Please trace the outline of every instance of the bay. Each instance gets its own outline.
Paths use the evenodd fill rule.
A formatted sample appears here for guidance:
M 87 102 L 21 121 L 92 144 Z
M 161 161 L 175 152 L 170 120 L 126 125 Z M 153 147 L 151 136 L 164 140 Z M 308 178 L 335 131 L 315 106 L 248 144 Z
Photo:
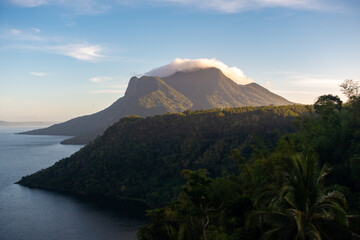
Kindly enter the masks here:
M 59 160 L 70 155 L 79 150 L 83 146 L 69 145 L 60 145 L 61 141 L 67 138 L 63 136 L 46 136 L 20 135 L 15 133 L 32 129 L 28 127 L 0 127 L 0 240 L 34 239 L 43 240 L 47 239 L 78 239 L 136 239 L 136 230 L 147 222 L 143 217 L 144 208 L 135 203 L 110 201 L 98 198 L 94 199 L 83 198 L 43 190 L 24 187 L 14 183 L 24 176 L 50 166 Z

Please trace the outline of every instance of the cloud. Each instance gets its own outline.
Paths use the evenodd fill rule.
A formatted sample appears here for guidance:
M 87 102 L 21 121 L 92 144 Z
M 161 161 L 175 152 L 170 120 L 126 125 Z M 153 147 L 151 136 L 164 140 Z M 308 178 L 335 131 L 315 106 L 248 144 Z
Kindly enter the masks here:
M 17 29 L 11 29 L 10 33 L 15 36 L 18 36 L 22 34 L 22 31 L 21 31 Z
M 38 32 L 33 29 L 31 29 L 31 31 L 28 29 L 22 29 L 22 30 L 15 28 L 11 28 L 13 29 L 2 29 L 0 33 L 0 38 L 4 39 L 8 39 L 16 41 L 44 41 L 44 38 L 41 37 L 37 34 L 40 32 Z
M 96 61 L 104 57 L 105 56 L 101 54 L 104 50 L 104 48 L 98 45 L 91 45 L 86 43 L 84 44 L 73 44 L 56 46 L 52 46 L 44 47 L 47 49 L 56 53 L 74 58 L 79 60 L 88 61 Z
M 313 95 L 319 95 L 323 94 L 322 92 L 318 91 L 319 92 L 309 91 L 299 91 L 283 90 L 271 90 L 274 92 L 279 94 L 283 93 L 294 94 L 298 94 Z
M 16 48 L 32 50 L 38 50 L 63 55 L 84 61 L 96 61 L 101 59 L 105 57 L 103 53 L 108 50 L 103 47 L 99 45 L 91 44 L 86 42 L 82 42 L 82 43 L 77 40 L 72 39 L 68 39 L 65 37 L 44 37 L 41 33 L 40 29 L 36 28 L 31 28 L 23 30 L 15 28 L 11 29 L 6 29 L 2 31 L 0 29 L 0 39 L 7 39 L 13 41 L 30 42 L 26 45 L 22 45 L 2 46 L 2 48 Z M 46 41 L 47 45 L 44 44 Z
M 126 89 L 102 89 L 100 90 L 94 90 L 90 91 L 90 93 L 95 94 L 113 93 L 120 94 L 118 93 L 124 94 L 125 90 Z
M 39 33 L 40 31 L 40 29 L 36 28 L 31 28 L 34 32 Z
M 29 75 L 40 77 L 43 77 L 49 74 L 46 73 L 40 72 L 29 72 Z
M 113 93 L 120 94 L 124 94 L 126 90 L 127 86 L 128 85 L 122 84 L 116 84 L 112 83 L 110 84 L 104 85 L 100 88 L 102 89 L 91 90 L 90 93 L 95 94 L 115 94 Z
M 93 0 L 17 0 L 8 0 L 12 3 L 18 6 L 27 7 L 36 7 L 44 5 L 60 7 L 65 8 L 77 15 L 88 14 L 92 15 L 105 13 L 109 9 L 117 5 L 140 6 L 147 4 L 154 5 L 154 4 L 159 5 L 159 3 L 174 4 L 182 5 L 204 10 L 208 10 L 225 13 L 234 13 L 263 8 L 276 7 L 280 7 L 296 9 L 315 10 L 326 10 L 333 9 L 335 5 L 334 2 L 337 0 L 111 0 L 107 1 Z
M 344 98 L 344 96 L 340 90 L 340 85 L 345 79 L 351 76 L 335 75 L 329 76 L 310 73 L 306 73 L 286 71 L 279 71 L 275 72 L 267 72 L 266 76 L 271 78 L 274 84 L 268 89 L 288 99 L 293 102 L 311 104 L 316 100 L 318 96 L 326 94 L 331 94 L 341 96 L 339 97 Z
M 120 84 L 118 83 L 123 82 L 123 79 L 118 77 L 106 76 L 95 76 L 97 77 L 90 78 L 89 81 L 94 83 L 93 87 L 98 88 L 90 91 L 90 93 L 95 94 L 119 94 L 124 94 L 127 87 L 127 84 Z
M 46 4 L 48 4 L 49 1 L 47 0 L 10 0 L 10 2 L 16 5 L 23 7 L 35 7 L 40 6 Z
M 90 15 L 101 14 L 107 11 L 110 7 L 110 6 L 104 4 L 104 1 L 94 0 L 39 0 L 8 0 L 13 4 L 22 7 L 38 7 L 44 5 L 66 8 L 77 15 L 89 14 Z
M 109 1 L 87 0 L 75 0 L 77 1 L 71 0 L 54 0 L 54 5 L 56 5 L 67 8 L 71 11 L 77 15 L 93 15 L 102 14 L 106 12 L 110 7 L 109 5 L 103 3 L 109 3 Z
M 220 61 L 214 58 L 210 59 L 205 58 L 199 59 L 184 59 L 176 58 L 173 62 L 167 65 L 154 69 L 144 74 L 150 76 L 155 76 L 164 77 L 169 76 L 179 71 L 189 71 L 201 68 L 209 68 L 214 67 L 220 69 L 224 74 L 235 82 L 239 84 L 247 84 L 252 82 L 252 80 L 247 78 L 244 74 L 239 68 L 235 67 L 229 67 Z
M 113 79 L 112 77 L 104 76 L 98 76 L 94 77 L 88 80 L 95 83 L 98 83 L 111 80 Z
M 207 1 L 201 0 L 156 0 L 159 2 L 165 2 L 176 3 L 184 5 L 191 6 L 207 10 L 213 10 L 222 12 L 227 13 L 233 13 L 262 8 L 275 7 L 283 7 L 296 9 L 317 10 L 325 10 L 330 8 L 329 0 L 328 1 L 322 0 L 205 0 Z

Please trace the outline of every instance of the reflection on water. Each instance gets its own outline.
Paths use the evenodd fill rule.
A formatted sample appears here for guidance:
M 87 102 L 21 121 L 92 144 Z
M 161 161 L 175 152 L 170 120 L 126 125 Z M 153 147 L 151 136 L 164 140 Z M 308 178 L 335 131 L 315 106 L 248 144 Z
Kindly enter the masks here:
M 139 226 L 143 225 L 147 222 L 143 217 L 145 206 L 139 203 L 116 201 L 99 197 L 86 198 L 77 196 L 60 194 L 54 192 L 24 187 L 13 183 L 23 176 L 50 166 L 62 158 L 70 155 L 82 147 L 58 144 L 66 137 L 52 136 L 31 136 L 12 134 L 25 129 L 0 129 L 0 239 L 109 239 L 135 239 L 136 233 Z

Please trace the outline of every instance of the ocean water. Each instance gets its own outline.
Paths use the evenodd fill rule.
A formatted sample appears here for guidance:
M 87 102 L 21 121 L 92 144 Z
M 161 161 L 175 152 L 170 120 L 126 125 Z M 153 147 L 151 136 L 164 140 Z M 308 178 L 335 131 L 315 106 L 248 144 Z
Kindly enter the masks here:
M 20 135 L 15 133 L 32 129 L 23 127 L 19 128 L 1 127 L 0 132 L 0 240 L 34 239 L 38 240 L 63 239 L 69 240 L 111 239 L 136 239 L 136 232 L 138 228 L 146 223 L 142 208 L 127 202 L 114 204 L 113 202 L 99 199 L 83 199 L 75 196 L 60 194 L 48 191 L 23 187 L 14 183 L 24 176 L 50 166 L 59 160 L 70 155 L 79 150 L 83 146 L 67 145 L 61 145 L 60 142 L 67 138 L 62 136 L 42 136 Z

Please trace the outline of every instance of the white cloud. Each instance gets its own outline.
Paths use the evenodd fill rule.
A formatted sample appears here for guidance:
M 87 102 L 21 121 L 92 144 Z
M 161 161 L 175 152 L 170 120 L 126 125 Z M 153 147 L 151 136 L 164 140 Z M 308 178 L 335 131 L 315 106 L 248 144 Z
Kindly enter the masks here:
M 96 88 L 95 90 L 91 90 L 90 93 L 95 94 L 124 94 L 127 87 L 127 84 L 118 84 L 124 81 L 123 78 L 108 76 L 97 76 L 92 78 L 88 79 L 95 84 L 91 86 Z
M 184 59 L 177 58 L 173 62 L 169 64 L 152 70 L 144 75 L 152 76 L 156 76 L 163 77 L 169 76 L 179 71 L 190 71 L 195 69 L 204 68 L 209 68 L 214 67 L 220 69 L 224 74 L 235 82 L 239 84 L 247 84 L 252 82 L 252 80 L 247 78 L 244 74 L 239 68 L 235 67 L 230 67 L 226 65 L 220 61 L 214 58 L 210 59 L 205 58 L 199 59 Z
M 39 33 L 40 31 L 40 29 L 36 28 L 31 28 L 34 32 Z
M 62 45 L 54 44 L 51 45 L 51 40 L 49 39 L 37 38 L 33 38 L 22 36 L 21 37 L 11 38 L 10 39 L 22 41 L 35 41 L 33 40 L 39 41 L 41 40 L 45 42 L 50 42 L 49 45 L 38 44 L 32 43 L 33 44 L 3 46 L 2 48 L 5 49 L 13 48 L 30 50 L 33 51 L 41 51 L 49 53 L 62 55 L 70 57 L 75 59 L 84 61 L 95 62 L 100 60 L 105 59 L 104 51 L 109 51 L 103 47 L 99 45 L 94 45 L 86 43 L 74 44 L 66 44 Z M 8 38 L 8 36 L 4 35 L 0 35 L 0 38 Z
M 274 92 L 279 94 L 283 93 L 292 94 L 297 94 L 312 95 L 318 95 L 316 96 L 323 94 L 322 92 L 318 91 L 319 92 L 309 91 L 299 91 L 283 90 L 271 90 Z
M 47 75 L 47 73 L 39 72 L 29 72 L 30 75 L 39 77 L 43 77 Z
M 13 4 L 22 7 L 36 7 L 44 5 L 54 6 L 58 7 L 67 8 L 69 11 L 74 13 L 78 15 L 87 14 L 100 14 L 106 12 L 106 10 L 110 8 L 109 6 L 104 4 L 105 1 L 93 0 L 8 0 Z
M 35 7 L 40 6 L 46 4 L 48 4 L 49 1 L 47 0 L 10 0 L 10 2 L 16 5 L 23 7 Z
M 103 54 L 106 50 L 105 48 L 99 45 L 90 44 L 85 42 L 81 43 L 70 43 L 73 42 L 79 42 L 76 40 L 68 39 L 65 37 L 45 37 L 41 34 L 39 29 L 35 28 L 21 30 L 14 28 L 12 29 L 6 29 L 2 31 L 0 29 L 0 39 L 8 39 L 14 41 L 29 42 L 29 45 L 21 45 L 3 46 L 3 48 L 19 48 L 33 50 L 37 50 L 49 52 L 67 56 L 80 60 L 87 61 L 96 61 L 105 57 Z M 38 42 L 44 42 L 48 43 L 47 45 L 43 44 L 38 44 Z
M 326 0 L 205 0 L 207 1 L 201 0 L 155 0 L 161 2 L 168 2 L 197 7 L 197 8 L 213 10 L 227 13 L 231 13 L 245 11 L 255 9 L 270 7 L 282 7 L 298 9 L 317 10 L 325 10 L 330 8 L 329 0 L 325 1 Z
M 34 30 L 30 31 L 29 29 L 22 30 L 14 28 L 12 29 L 3 29 L 0 33 L 0 38 L 13 40 L 18 41 L 43 41 L 44 39 L 38 35 L 36 34 L 39 32 L 35 32 L 34 34 Z
M 272 72 L 266 73 L 267 76 L 272 78 L 273 86 L 268 89 L 288 99 L 293 102 L 311 104 L 318 98 L 316 97 L 326 94 L 330 94 L 337 95 L 344 99 L 344 95 L 340 92 L 340 84 L 349 76 L 337 76 L 335 75 L 331 76 L 315 74 L 308 73 L 292 72 L 288 72 L 281 71 L 277 72 Z
M 17 29 L 11 29 L 11 31 L 10 31 L 12 35 L 18 36 L 22 34 L 22 31 L 21 31 Z
M 102 53 L 104 50 L 104 48 L 98 45 L 91 45 L 86 43 L 84 44 L 73 44 L 47 47 L 45 48 L 56 53 L 74 58 L 79 60 L 88 61 L 96 61 L 104 57 Z
M 240 12 L 262 8 L 275 7 L 281 7 L 297 9 L 314 10 L 326 10 L 333 9 L 335 0 L 112 0 L 108 1 L 92 0 L 16 0 L 8 0 L 13 4 L 24 7 L 35 7 L 43 5 L 46 5 L 66 8 L 77 15 L 86 14 L 100 14 L 104 13 L 109 9 L 117 5 L 122 5 L 139 6 L 147 4 L 151 4 L 152 5 L 162 3 L 168 3 L 179 4 L 205 10 L 209 10 L 226 13 L 231 13 Z
M 54 5 L 56 5 L 67 8 L 74 13 L 78 15 L 88 14 L 91 15 L 101 14 L 106 12 L 110 7 L 109 5 L 103 3 L 109 3 L 109 1 L 89 0 L 75 0 L 77 1 L 71 0 L 54 0 Z
M 95 94 L 113 93 L 120 94 L 118 93 L 123 94 L 124 94 L 125 90 L 126 89 L 103 89 L 99 90 L 94 90 L 90 91 L 90 93 Z
M 110 83 L 112 84 L 107 84 L 102 86 L 101 89 L 91 90 L 90 93 L 95 94 L 115 94 L 113 93 L 120 94 L 124 94 L 126 90 L 127 86 L 126 84 L 120 84 Z
M 113 79 L 112 77 L 104 76 L 98 76 L 94 77 L 88 80 L 95 83 L 98 83 L 111 80 Z
M 343 79 L 323 78 L 314 77 L 310 76 L 303 75 L 303 76 L 300 75 L 296 77 L 289 83 L 297 87 L 319 88 L 323 89 L 333 88 L 339 89 L 339 85 L 342 83 Z

